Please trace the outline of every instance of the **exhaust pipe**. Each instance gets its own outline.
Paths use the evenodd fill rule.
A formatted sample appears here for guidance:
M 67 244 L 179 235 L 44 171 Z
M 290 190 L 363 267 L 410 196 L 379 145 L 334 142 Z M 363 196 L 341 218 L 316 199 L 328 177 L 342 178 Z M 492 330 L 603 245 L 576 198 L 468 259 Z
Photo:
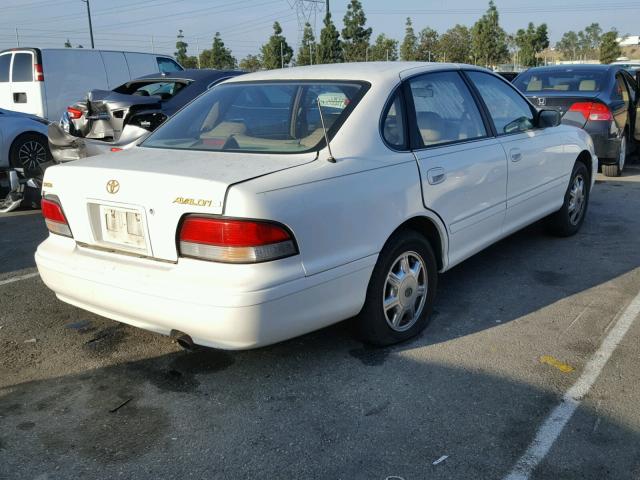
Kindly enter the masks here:
M 173 338 L 179 346 L 185 350 L 189 351 L 193 351 L 196 347 L 191 337 L 185 333 L 176 330 L 172 330 L 170 334 L 171 338 Z

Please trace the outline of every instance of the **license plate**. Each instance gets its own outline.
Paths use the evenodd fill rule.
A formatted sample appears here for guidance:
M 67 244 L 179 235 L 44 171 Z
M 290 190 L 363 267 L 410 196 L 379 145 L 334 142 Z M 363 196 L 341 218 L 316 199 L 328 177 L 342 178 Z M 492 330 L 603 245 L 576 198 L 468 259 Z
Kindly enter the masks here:
M 136 210 L 100 205 L 100 211 L 102 240 L 106 242 L 122 245 L 139 249 L 146 249 L 144 223 L 142 214 Z

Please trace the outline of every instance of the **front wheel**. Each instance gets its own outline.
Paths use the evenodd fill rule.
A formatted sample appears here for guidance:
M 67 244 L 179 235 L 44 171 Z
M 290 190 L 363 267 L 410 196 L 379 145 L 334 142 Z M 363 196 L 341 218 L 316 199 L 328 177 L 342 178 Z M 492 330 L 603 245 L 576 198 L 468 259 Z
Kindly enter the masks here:
M 583 162 L 576 162 L 573 169 L 570 182 L 564 197 L 564 203 L 560 209 L 549 217 L 549 225 L 553 233 L 559 236 L 565 237 L 573 235 L 578 232 L 584 220 L 588 205 L 590 186 L 589 174 L 587 168 Z
M 403 341 L 415 336 L 427 326 L 433 306 L 437 283 L 437 265 L 431 245 L 423 236 L 412 230 L 406 230 L 397 233 L 389 240 L 381 252 L 369 283 L 364 307 L 355 320 L 359 335 L 365 342 L 381 346 L 389 345 Z

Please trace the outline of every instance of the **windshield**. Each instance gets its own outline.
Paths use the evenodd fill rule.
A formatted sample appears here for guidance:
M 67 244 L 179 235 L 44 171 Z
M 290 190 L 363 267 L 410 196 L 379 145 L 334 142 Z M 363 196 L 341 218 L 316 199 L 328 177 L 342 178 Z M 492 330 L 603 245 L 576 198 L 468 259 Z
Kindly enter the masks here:
M 520 90 L 525 93 L 536 92 L 592 92 L 601 90 L 606 79 L 606 72 L 599 69 L 574 69 L 569 68 L 560 70 L 556 69 L 527 71 L 519 75 L 513 83 Z
M 296 153 L 316 150 L 325 139 L 318 107 L 318 98 L 329 137 L 333 136 L 367 89 L 364 83 L 348 82 L 301 81 L 291 82 L 230 83 L 217 86 L 198 98 L 171 118 L 151 135 L 142 145 L 146 147 L 192 150 L 221 150 L 263 153 Z

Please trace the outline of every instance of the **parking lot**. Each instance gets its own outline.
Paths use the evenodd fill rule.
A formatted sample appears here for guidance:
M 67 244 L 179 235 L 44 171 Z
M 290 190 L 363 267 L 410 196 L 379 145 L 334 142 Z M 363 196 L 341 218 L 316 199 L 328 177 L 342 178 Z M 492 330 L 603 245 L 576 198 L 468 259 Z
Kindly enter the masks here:
M 172 340 L 93 315 L 58 301 L 35 274 L 33 252 L 47 232 L 38 212 L 19 211 L 0 219 L 0 478 L 316 478 L 489 479 L 506 477 L 531 443 L 545 419 L 574 384 L 640 288 L 640 169 L 635 163 L 619 178 L 598 177 L 583 230 L 567 240 L 550 237 L 539 223 L 505 239 L 442 276 L 432 323 L 418 339 L 386 349 L 373 349 L 354 340 L 346 323 L 277 345 L 247 352 L 182 351 Z M 640 321 L 636 319 L 548 453 L 533 472 L 532 479 L 640 479 Z

